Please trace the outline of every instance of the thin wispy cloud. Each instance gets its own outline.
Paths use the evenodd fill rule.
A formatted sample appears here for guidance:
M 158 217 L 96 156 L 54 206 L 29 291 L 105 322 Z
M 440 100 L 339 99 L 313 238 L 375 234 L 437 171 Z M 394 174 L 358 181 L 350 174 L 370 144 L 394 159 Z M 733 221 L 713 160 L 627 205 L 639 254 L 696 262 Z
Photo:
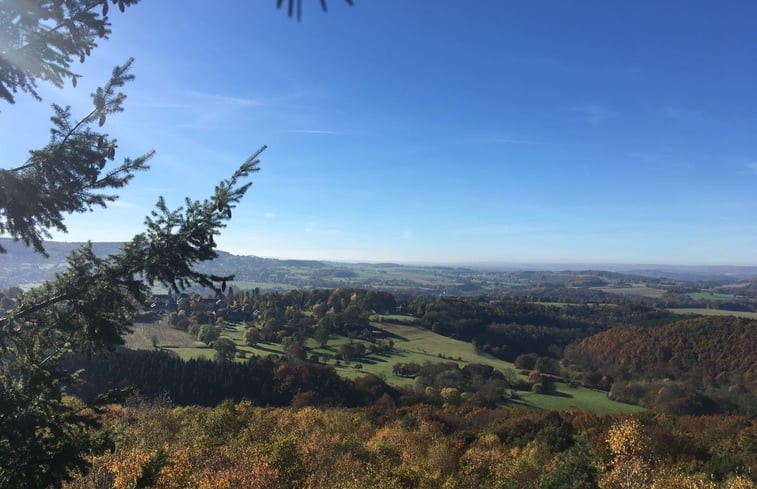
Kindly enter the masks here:
M 143 206 L 133 203 L 126 201 L 120 200 L 116 200 L 109 203 L 107 206 L 121 209 L 132 210 L 143 210 L 141 211 L 147 210 Z
M 268 105 L 258 99 L 215 93 L 211 93 L 193 90 L 187 90 L 160 97 L 156 97 L 150 107 L 164 110 L 167 117 L 173 117 L 178 119 L 172 122 L 173 129 L 211 129 L 223 123 L 234 124 L 234 118 L 246 113 L 256 111 Z
M 192 105 L 185 103 L 181 103 L 159 102 L 155 102 L 157 103 L 145 104 L 150 107 L 160 109 L 187 109 L 192 107 Z
M 207 110 L 208 106 L 231 108 L 238 108 L 257 107 L 265 105 L 263 102 L 250 98 L 240 97 L 196 91 L 185 91 L 165 96 L 159 99 L 140 104 L 152 108 L 174 110 L 199 109 Z
M 617 116 L 617 113 L 608 107 L 597 104 L 584 104 L 582 105 L 576 106 L 571 109 L 576 116 L 577 119 L 586 122 L 593 124 L 599 124 L 607 121 Z
M 265 218 L 268 219 L 272 219 L 277 216 L 276 215 L 276 214 L 272 212 L 265 212 L 264 215 Z
M 757 174 L 757 162 L 750 162 L 752 163 L 747 163 L 745 166 L 749 172 Z
M 255 107 L 265 105 L 258 100 L 242 97 L 231 96 L 227 95 L 210 93 L 197 91 L 187 91 L 186 94 L 191 97 L 204 99 L 213 103 L 241 107 Z

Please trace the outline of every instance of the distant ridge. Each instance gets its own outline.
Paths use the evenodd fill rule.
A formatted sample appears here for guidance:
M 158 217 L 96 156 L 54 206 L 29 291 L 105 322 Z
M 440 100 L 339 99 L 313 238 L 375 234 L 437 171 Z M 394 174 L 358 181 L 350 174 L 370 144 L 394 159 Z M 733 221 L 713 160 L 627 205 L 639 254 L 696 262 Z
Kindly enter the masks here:
M 474 262 L 470 263 L 457 263 L 453 265 L 480 270 L 520 271 L 605 271 L 659 278 L 666 278 L 684 280 L 719 280 L 753 278 L 757 278 L 757 266 L 723 265 L 678 265 L 656 264 L 620 264 L 606 263 L 602 264 L 582 263 L 571 264 L 561 263 L 520 263 L 498 262 Z
M 259 288 L 263 290 L 286 290 L 305 287 L 335 288 L 341 287 L 378 288 L 416 294 L 431 294 L 448 295 L 520 293 L 534 297 L 547 294 L 547 289 L 558 287 L 589 290 L 595 295 L 607 292 L 607 287 L 626 287 L 642 281 L 651 287 L 669 286 L 676 282 L 714 282 L 731 283 L 757 278 L 757 267 L 749 266 L 600 265 L 578 264 L 519 264 L 497 263 L 404 264 L 390 263 L 356 263 L 329 261 L 264 258 L 252 255 L 236 255 L 218 250 L 219 258 L 201 266 L 202 270 L 223 275 L 236 275 L 235 286 L 245 288 Z M 0 255 L 0 287 L 34 284 L 52 278 L 56 272 L 64 271 L 67 255 L 85 243 L 48 241 L 44 244 L 50 256 L 46 258 L 20 243 L 8 238 L 0 238 L 0 244 L 8 250 L 8 254 Z M 96 255 L 102 256 L 119 252 L 122 242 L 92 242 Z

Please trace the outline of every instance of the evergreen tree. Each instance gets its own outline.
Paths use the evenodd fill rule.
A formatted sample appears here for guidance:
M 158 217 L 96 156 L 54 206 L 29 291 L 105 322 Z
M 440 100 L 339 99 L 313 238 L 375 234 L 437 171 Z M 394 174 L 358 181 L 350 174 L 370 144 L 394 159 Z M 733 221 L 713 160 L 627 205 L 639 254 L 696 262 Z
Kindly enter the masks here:
M 45 284 L 18 294 L 13 308 L 0 321 L 0 487 L 58 487 L 76 470 L 87 470 L 85 456 L 103 451 L 112 441 L 90 429 L 98 424 L 98 407 L 111 399 L 103 398 L 87 407 L 63 402 L 65 390 L 77 378 L 61 367 L 61 359 L 67 352 L 91 353 L 121 344 L 121 335 L 129 330 L 136 309 L 149 298 L 150 287 L 157 282 L 177 292 L 195 282 L 219 291 L 231 277 L 196 272 L 195 264 L 216 258 L 214 238 L 232 215 L 232 210 L 252 184 L 243 181 L 258 169 L 260 148 L 230 178 L 220 182 L 207 200 L 186 200 L 185 206 L 172 210 L 161 197 L 145 224 L 147 229 L 122 246 L 121 253 L 98 258 L 87 244 L 69 256 L 67 270 Z M 68 213 L 89 211 L 118 198 L 108 191 L 125 186 L 137 171 L 146 169 L 151 153 L 115 164 L 117 141 L 101 130 L 110 115 L 122 111 L 125 95 L 117 91 L 130 79 L 131 60 L 115 68 L 108 82 L 92 94 L 92 109 L 84 116 L 76 120 L 68 107 L 53 105 L 51 140 L 43 149 L 31 151 L 27 160 L 7 169 L 0 169 L 0 231 L 45 254 L 44 242 L 52 230 L 66 231 L 64 216 Z M 85 60 L 99 40 L 109 36 L 108 0 L 8 0 L 0 3 L 0 30 L 4 44 L 0 57 L 0 99 L 13 103 L 17 92 L 25 92 L 38 99 L 37 81 L 47 81 L 61 88 L 68 79 L 75 86 L 79 76 L 70 69 L 73 59 Z M 139 0 L 110 0 L 122 11 Z

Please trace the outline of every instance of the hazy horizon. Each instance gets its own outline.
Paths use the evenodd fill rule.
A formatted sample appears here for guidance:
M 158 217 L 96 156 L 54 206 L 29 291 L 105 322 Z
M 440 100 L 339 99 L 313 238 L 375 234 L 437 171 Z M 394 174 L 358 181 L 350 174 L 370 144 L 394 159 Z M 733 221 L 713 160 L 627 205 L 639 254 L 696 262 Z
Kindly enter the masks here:
M 558 271 L 560 266 L 567 270 L 598 270 L 615 271 L 624 267 L 628 269 L 659 268 L 687 269 L 710 268 L 757 268 L 757 264 L 747 264 L 727 262 L 721 263 L 683 263 L 639 262 L 595 262 L 573 261 L 557 261 L 551 260 L 522 262 L 502 260 L 498 261 L 485 260 L 477 261 L 461 261 L 381 260 L 373 258 L 357 259 L 347 259 L 327 257 L 318 258 L 314 257 L 271 255 L 263 255 L 253 252 L 234 252 L 219 246 L 218 251 L 228 253 L 237 256 L 245 256 L 279 260 L 317 261 L 336 263 L 353 264 L 365 263 L 370 264 L 393 264 L 405 266 L 422 266 L 461 267 L 503 269 L 520 269 L 524 267 L 534 267 L 545 270 Z M 62 239 L 46 241 L 74 245 L 78 245 L 87 242 Z M 124 241 L 100 241 L 88 240 L 96 244 L 120 244 Z M 0 236 L 1 239 L 11 239 L 4 236 Z

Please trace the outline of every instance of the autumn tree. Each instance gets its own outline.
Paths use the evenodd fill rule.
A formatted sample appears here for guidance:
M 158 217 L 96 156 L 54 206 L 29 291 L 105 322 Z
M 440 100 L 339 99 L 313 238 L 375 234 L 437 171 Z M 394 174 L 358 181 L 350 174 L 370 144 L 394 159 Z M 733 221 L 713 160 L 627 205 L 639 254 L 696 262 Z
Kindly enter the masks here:
M 600 485 L 603 489 L 643 489 L 650 486 L 652 473 L 652 465 L 649 454 L 650 441 L 642 425 L 637 419 L 628 418 L 613 425 L 609 430 L 606 441 L 612 455 L 611 468 L 605 473 Z

